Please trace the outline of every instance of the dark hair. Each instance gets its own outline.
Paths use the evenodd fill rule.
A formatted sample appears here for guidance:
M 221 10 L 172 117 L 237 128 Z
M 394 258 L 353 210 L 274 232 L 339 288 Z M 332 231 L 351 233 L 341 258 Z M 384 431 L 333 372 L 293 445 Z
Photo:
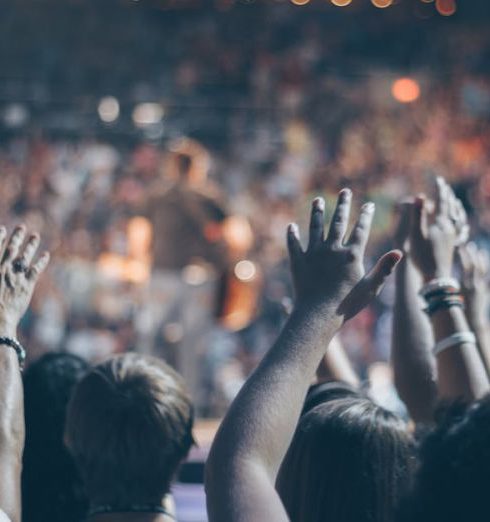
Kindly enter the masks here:
M 312 385 L 309 389 L 305 400 L 301 415 L 305 414 L 316 406 L 329 401 L 342 398 L 353 397 L 366 397 L 359 389 L 347 383 L 340 381 L 327 381 Z
M 68 411 L 66 430 L 67 443 L 81 471 L 91 504 L 107 504 L 121 508 L 136 503 L 158 503 L 166 493 L 181 461 L 185 458 L 192 444 L 193 407 L 180 376 L 161 360 L 132 353 L 115 357 L 94 368 L 77 386 Z
M 399 520 L 423 522 L 452 522 L 488 520 L 490 511 L 488 501 L 490 482 L 490 394 L 469 406 L 460 403 L 456 403 L 439 412 L 436 427 L 421 443 L 420 454 L 420 466 L 415 478 L 414 488 L 402 508 Z
M 24 375 L 24 392 L 26 437 L 23 461 L 22 486 L 23 522 L 79 522 L 85 518 L 87 503 L 82 483 L 73 460 L 63 443 L 63 437 L 67 406 L 75 386 L 89 368 L 88 364 L 82 359 L 74 355 L 62 353 L 51 353 L 43 356 L 28 367 Z
M 392 522 L 398 502 L 409 486 L 414 464 L 414 444 L 403 420 L 397 416 L 378 406 L 367 398 L 352 396 L 332 400 L 318 405 L 301 417 L 291 445 L 280 469 L 277 484 L 278 491 L 291 520 L 298 522 L 321 522 L 328 519 L 337 522 Z

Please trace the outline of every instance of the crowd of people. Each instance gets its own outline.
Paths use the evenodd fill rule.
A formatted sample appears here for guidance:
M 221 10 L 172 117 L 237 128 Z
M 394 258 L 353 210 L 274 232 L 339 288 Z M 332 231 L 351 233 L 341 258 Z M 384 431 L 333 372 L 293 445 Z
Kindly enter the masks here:
M 194 300 L 191 269 L 180 277 L 182 300 L 157 322 L 151 308 L 138 306 L 147 299 L 153 266 L 143 246 L 132 244 L 130 230 L 144 230 L 146 219 L 155 224 L 148 210 L 157 185 L 169 186 L 168 163 L 174 144 L 184 135 L 194 136 L 210 154 L 209 175 L 200 188 L 213 191 L 219 185 L 220 212 L 246 220 L 251 239 L 228 267 L 247 259 L 255 266 L 256 304 L 245 320 L 231 324 L 210 313 L 198 352 L 205 373 L 193 388 L 200 391 L 199 415 L 219 416 L 276 335 L 283 318 L 283 301 L 291 298 L 280 230 L 297 215 L 303 215 L 309 198 L 320 195 L 332 202 L 338 189 L 347 183 L 358 196 L 375 201 L 378 209 L 368 263 L 374 259 L 394 225 L 392 207 L 405 193 L 424 191 L 434 175 L 444 175 L 451 181 L 467 210 L 477 244 L 490 249 L 488 126 L 490 87 L 482 72 L 490 46 L 486 28 L 437 24 L 417 26 L 389 13 L 381 20 L 369 12 L 361 25 L 334 11 L 324 14 L 283 5 L 221 11 L 150 13 L 134 4 L 129 26 L 125 9 L 107 8 L 115 17 L 109 26 L 97 8 L 68 5 L 50 21 L 55 29 L 46 35 L 48 11 L 19 8 L 15 16 L 1 18 L 0 39 L 12 40 L 14 34 L 30 35 L 19 39 L 2 77 L 2 86 L 32 107 L 32 119 L 22 129 L 1 128 L 4 138 L 0 147 L 3 204 L 0 215 L 4 223 L 14 225 L 21 220 L 42 233 L 47 247 L 57 254 L 20 329 L 34 359 L 44 352 L 62 349 L 96 362 L 111 354 L 123 353 L 143 343 L 149 352 L 165 344 L 165 355 L 175 353 L 190 340 L 181 334 L 187 327 L 181 308 Z M 346 348 L 362 378 L 367 377 L 374 362 L 389 360 L 389 330 L 393 285 L 341 335 Z M 138 134 L 131 125 L 129 115 L 136 101 L 160 99 L 165 110 L 160 137 Z M 420 84 L 420 98 L 413 104 L 401 105 L 390 95 L 391 82 L 408 71 Z M 122 109 L 119 120 L 109 125 L 97 121 L 97 102 L 107 93 L 118 97 Z M 79 20 L 93 37 L 89 40 L 66 39 L 67 20 Z M 52 129 L 59 118 L 49 110 L 54 105 L 79 123 Z M 190 241 L 182 234 L 168 238 L 180 253 Z M 100 57 L 124 55 L 124 60 L 111 60 L 111 76 L 103 75 L 106 62 Z M 206 273 L 208 285 L 219 286 L 220 274 Z M 396 34 L 397 45 L 385 46 L 384 41 Z M 92 95 L 86 104 L 79 99 L 87 91 Z M 410 63 L 397 70 L 393 64 L 405 63 L 410 55 Z M 380 23 L 383 27 L 383 42 L 378 38 Z
M 488 291 L 490 266 L 490 82 L 488 72 L 490 39 L 482 9 L 459 6 L 460 22 L 438 16 L 433 2 L 405 1 L 383 10 L 353 2 L 346 9 L 316 4 L 301 7 L 285 2 L 200 2 L 166 5 L 166 0 L 85 2 L 70 0 L 56 10 L 20 3 L 10 10 L 0 7 L 0 169 L 0 327 L 0 522 L 171 522 L 295 521 L 302 522 L 455 522 L 486 519 L 486 491 L 490 483 L 490 335 Z M 187 480 L 198 485 L 196 514 L 184 517 L 181 484 Z M 160 110 L 157 120 L 141 124 L 133 114 L 139 104 L 149 102 Z M 201 419 L 210 419 L 212 445 L 197 446 Z M 408 79 L 413 98 L 407 103 L 394 91 L 395 80 Z M 117 110 L 107 121 L 99 103 L 108 97 Z
M 400 202 L 393 250 L 383 253 L 368 272 L 365 268 L 365 254 L 375 211 L 374 202 L 363 203 L 351 228 L 354 195 L 348 187 L 341 190 L 328 225 L 324 198 L 313 199 L 306 246 L 302 246 L 298 224 L 287 226 L 287 244 L 295 297 L 280 334 L 241 389 L 228 410 L 215 437 L 206 464 L 205 483 L 209 521 L 251 521 L 272 520 L 356 522 L 422 520 L 440 521 L 483 520 L 486 515 L 486 492 L 490 477 L 488 442 L 490 423 L 490 333 L 488 321 L 488 255 L 469 240 L 470 229 L 463 205 L 444 178 L 438 177 L 433 193 L 416 195 Z M 8 237 L 5 227 L 0 228 L 1 263 L 0 268 L 0 473 L 0 517 L 15 522 L 22 520 L 167 521 L 176 519 L 170 486 L 195 441 L 193 435 L 194 407 L 182 376 L 159 358 L 135 353 L 119 354 L 92 366 L 72 354 L 47 354 L 22 373 L 26 352 L 17 339 L 17 328 L 30 303 L 35 288 L 51 257 L 48 252 L 36 256 L 41 238 L 21 224 Z M 409 414 L 406 418 L 377 404 L 369 389 L 362 386 L 341 345 L 335 343 L 336 334 L 380 293 L 388 279 L 395 277 L 395 306 L 391 347 L 395 384 Z

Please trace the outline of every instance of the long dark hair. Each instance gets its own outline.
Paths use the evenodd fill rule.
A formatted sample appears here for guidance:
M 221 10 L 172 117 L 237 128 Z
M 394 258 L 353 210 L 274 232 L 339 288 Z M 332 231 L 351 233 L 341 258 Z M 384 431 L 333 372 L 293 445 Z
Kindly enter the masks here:
M 362 396 L 350 396 L 329 401 L 315 406 L 301 417 L 291 445 L 281 467 L 277 482 L 277 488 L 291 520 L 295 522 L 321 522 L 328 519 L 337 522 L 392 522 L 398 502 L 410 485 L 414 463 L 414 444 L 403 420 Z

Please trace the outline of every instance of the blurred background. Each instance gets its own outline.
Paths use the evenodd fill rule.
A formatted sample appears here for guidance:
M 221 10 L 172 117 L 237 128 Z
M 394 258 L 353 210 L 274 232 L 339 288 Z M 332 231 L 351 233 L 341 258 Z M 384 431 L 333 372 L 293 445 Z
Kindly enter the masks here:
M 348 184 L 355 192 L 359 206 L 366 198 L 376 202 L 377 212 L 367 264 L 389 246 L 394 225 L 393 206 L 399 198 L 431 188 L 435 175 L 446 176 L 466 205 L 478 243 L 490 249 L 490 3 L 485 0 L 0 0 L 0 221 L 11 227 L 22 220 L 41 233 L 54 258 L 20 332 L 31 360 L 48 351 L 66 350 L 96 362 L 114 353 L 135 350 L 164 357 L 181 371 L 192 389 L 200 418 L 219 417 L 276 336 L 289 308 L 292 294 L 285 248 L 285 228 L 290 221 L 299 221 L 305 238 L 310 198 L 323 194 L 331 213 L 337 189 Z M 344 330 L 342 340 L 362 378 L 384 378 L 389 355 L 392 291 L 389 285 L 375 303 Z

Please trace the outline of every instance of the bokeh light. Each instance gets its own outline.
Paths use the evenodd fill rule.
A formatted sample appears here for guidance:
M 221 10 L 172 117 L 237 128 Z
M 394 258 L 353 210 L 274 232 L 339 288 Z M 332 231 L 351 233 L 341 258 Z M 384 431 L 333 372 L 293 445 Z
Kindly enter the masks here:
M 136 106 L 133 112 L 133 120 L 136 126 L 141 128 L 154 125 L 159 123 L 163 117 L 164 113 L 164 109 L 160 104 L 156 103 L 141 103 Z
M 400 78 L 393 82 L 392 89 L 392 95 L 398 102 L 403 103 L 411 103 L 415 101 L 419 98 L 420 94 L 420 87 L 417 81 L 413 79 L 405 77 L 406 78 Z
M 393 4 L 393 0 L 371 0 L 372 4 L 376 7 L 381 8 L 386 8 L 392 5 Z
M 255 265 L 252 261 L 248 260 L 243 260 L 238 262 L 235 266 L 234 271 L 236 277 L 241 281 L 249 281 L 253 280 L 256 274 L 256 269 Z
M 117 120 L 119 116 L 120 110 L 119 102 L 114 96 L 108 96 L 101 99 L 98 106 L 98 113 L 101 120 L 106 123 L 111 123 Z
M 331 3 L 336 6 L 340 7 L 344 7 L 350 5 L 352 2 L 352 0 L 331 0 Z
M 440 14 L 444 16 L 449 16 L 453 15 L 456 11 L 457 8 L 455 0 L 436 0 L 436 8 L 439 13 Z
M 311 1 L 309 0 L 291 0 L 292 3 L 298 6 L 302 6 L 307 4 Z

